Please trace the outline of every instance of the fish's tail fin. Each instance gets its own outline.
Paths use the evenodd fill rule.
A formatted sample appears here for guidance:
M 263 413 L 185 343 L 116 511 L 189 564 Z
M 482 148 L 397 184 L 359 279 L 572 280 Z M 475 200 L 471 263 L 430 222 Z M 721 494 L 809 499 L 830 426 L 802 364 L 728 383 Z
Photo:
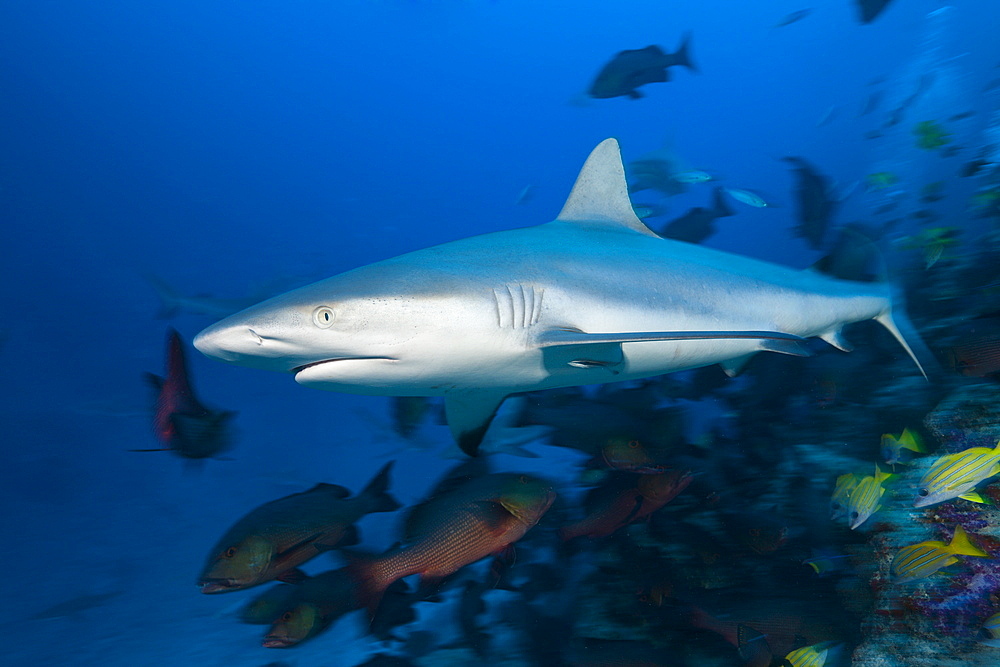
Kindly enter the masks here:
M 698 68 L 691 59 L 690 54 L 691 32 L 686 32 L 683 38 L 681 44 L 673 55 L 673 65 L 683 66 L 694 72 L 699 72 Z
M 376 474 L 364 489 L 360 492 L 359 496 L 366 498 L 369 502 L 371 507 L 370 512 L 390 512 L 399 509 L 401 505 L 388 491 L 390 479 L 389 473 L 395 461 L 391 461 L 382 467 L 380 471 Z
M 377 557 L 371 554 L 345 550 L 341 550 L 340 554 L 348 560 L 345 570 L 354 585 L 353 591 L 356 608 L 363 609 L 367 611 L 369 621 L 373 620 L 376 612 L 385 593 L 394 580 L 381 576 L 376 566 Z
M 723 186 L 717 186 L 713 192 L 713 212 L 716 217 L 729 217 L 735 215 L 735 213 L 731 207 L 727 203 Z
M 874 319 L 893 335 L 917 366 L 924 378 L 930 380 L 929 372 L 933 374 L 938 374 L 938 364 L 932 353 L 923 342 L 903 310 L 902 290 L 890 288 L 889 306 L 878 315 Z
M 952 554 L 981 557 L 989 557 L 988 553 L 973 544 L 970 540 L 966 532 L 961 525 L 956 525 L 954 534 L 952 539 L 948 546 L 948 549 Z

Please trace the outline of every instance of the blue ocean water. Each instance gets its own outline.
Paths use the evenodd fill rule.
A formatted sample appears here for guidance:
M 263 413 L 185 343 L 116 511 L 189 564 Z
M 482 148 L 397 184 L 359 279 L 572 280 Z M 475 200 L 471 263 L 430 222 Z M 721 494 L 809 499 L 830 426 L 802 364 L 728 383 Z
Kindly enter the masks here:
M 735 187 L 763 193 L 777 205 L 758 209 L 733 202 L 737 216 L 722 219 L 706 246 L 804 268 L 824 254 L 794 236 L 793 178 L 782 156 L 804 156 L 843 192 L 862 181 L 837 209 L 836 223 L 873 219 L 879 194 L 865 189 L 868 175 L 888 172 L 913 194 L 932 181 L 948 182 L 945 216 L 972 235 L 986 228 L 982 219 L 957 220 L 978 185 L 954 173 L 984 147 L 997 104 L 1000 52 L 995 41 L 1000 5 L 990 0 L 956 0 L 946 12 L 938 0 L 895 0 L 873 24 L 861 25 L 852 1 L 567 2 L 404 0 L 266 3 L 183 2 L 8 2 L 0 5 L 0 267 L 3 460 L 0 484 L 8 575 L 2 581 L 4 665 L 196 665 L 237 664 L 355 665 L 375 650 L 356 612 L 293 654 L 259 648 L 260 629 L 233 619 L 237 595 L 201 596 L 194 583 L 207 551 L 225 528 L 256 505 L 325 481 L 358 491 L 400 444 L 390 436 L 389 399 L 310 391 L 282 375 L 218 364 L 189 349 L 191 371 L 200 398 L 211 406 L 239 411 L 230 460 L 211 460 L 194 470 L 172 454 L 127 452 L 156 446 L 143 372 L 163 373 L 165 330 L 174 326 L 187 341 L 218 317 L 182 311 L 165 321 L 150 274 L 185 294 L 254 300 L 408 251 L 482 233 L 540 224 L 555 218 L 589 150 L 606 137 L 618 137 L 626 163 L 669 143 L 687 162 Z M 671 67 L 671 81 L 641 87 L 644 98 L 582 99 L 597 72 L 616 52 L 657 44 L 673 52 L 688 31 L 697 72 Z M 425 448 L 398 451 L 391 492 L 405 504 L 416 503 L 452 462 Z M 579 455 L 538 445 L 539 458 L 498 457 L 497 467 L 544 474 L 571 486 Z M 914 146 L 914 123 L 946 120 L 969 110 L 977 114 L 950 124 L 951 142 L 965 151 L 953 160 Z M 359 523 L 364 548 L 382 550 L 397 541 L 394 515 L 380 514 Z M 712 182 L 671 198 L 643 194 L 668 209 L 660 224 L 710 200 Z M 927 70 L 937 73 L 932 86 L 882 138 L 866 139 L 916 88 Z M 32 617 L 68 599 L 121 591 L 119 595 L 54 618 Z M 859 114 L 877 76 L 885 96 L 873 114 Z M 429 603 L 421 614 L 446 626 L 452 613 Z M 775 28 L 790 11 L 813 9 L 802 21 Z M 921 224 L 909 216 L 893 233 L 912 236 Z M 316 572 L 336 565 L 325 555 L 306 568 Z M 436 430 L 441 449 L 449 442 L 446 430 Z

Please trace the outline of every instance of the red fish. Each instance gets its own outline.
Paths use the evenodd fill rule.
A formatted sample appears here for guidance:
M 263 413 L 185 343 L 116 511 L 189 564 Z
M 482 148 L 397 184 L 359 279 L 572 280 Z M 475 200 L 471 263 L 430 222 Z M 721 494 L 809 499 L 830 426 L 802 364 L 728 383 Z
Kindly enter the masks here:
M 587 516 L 580 521 L 562 528 L 559 532 L 560 538 L 565 541 L 581 536 L 596 538 L 608 536 L 620 528 L 643 519 L 668 503 L 689 485 L 693 478 L 689 471 L 674 470 L 660 475 L 640 475 L 624 474 L 610 477 L 608 483 L 591 491 L 585 501 Z
M 145 376 L 156 392 L 153 420 L 154 433 L 163 446 L 155 449 L 135 449 L 130 451 L 173 451 L 184 458 L 199 459 L 213 457 L 225 450 L 229 443 L 229 432 L 228 423 L 236 413 L 231 411 L 215 411 L 204 406 L 197 398 L 191 383 L 182 341 L 176 330 L 170 329 L 168 333 L 167 350 L 167 370 L 165 378 L 149 373 Z

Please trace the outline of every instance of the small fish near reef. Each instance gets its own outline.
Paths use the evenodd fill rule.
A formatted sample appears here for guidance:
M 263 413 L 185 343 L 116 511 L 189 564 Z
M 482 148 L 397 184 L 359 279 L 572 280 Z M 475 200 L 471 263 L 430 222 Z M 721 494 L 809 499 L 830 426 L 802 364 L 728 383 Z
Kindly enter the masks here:
M 893 583 L 906 583 L 927 577 L 941 569 L 959 562 L 958 556 L 967 556 L 989 558 L 989 554 L 972 543 L 965 531 L 960 525 L 956 525 L 952 540 L 948 543 L 936 540 L 930 540 L 901 548 L 894 557 L 890 567 L 890 576 Z
M 359 542 L 354 523 L 368 513 L 395 511 L 401 506 L 388 492 L 390 463 L 385 465 L 361 492 L 351 499 L 349 490 L 334 484 L 319 484 L 307 491 L 278 499 L 262 505 L 249 513 L 230 528 L 209 552 L 203 571 L 197 582 L 203 593 L 211 594 L 240 590 L 275 580 L 293 583 L 302 581 L 306 576 L 297 567 L 318 555 L 336 547 L 350 546 Z
M 923 477 L 914 498 L 913 507 L 923 507 L 959 498 L 981 503 L 985 501 L 974 489 L 983 481 L 1000 473 L 1000 441 L 994 448 L 982 447 L 974 447 L 959 453 L 942 456 L 937 459 Z
M 1000 648 L 1000 613 L 996 613 L 986 619 L 981 627 L 979 635 L 979 643 L 988 646 L 996 648 Z
M 137 452 L 170 451 L 186 459 L 202 459 L 216 457 L 230 447 L 230 422 L 237 412 L 209 409 L 198 400 L 191 381 L 182 340 L 176 330 L 170 329 L 168 333 L 167 350 L 167 370 L 165 378 L 147 372 L 146 379 L 156 392 L 153 420 L 154 433 L 163 446 L 159 448 L 129 450 Z
M 379 556 L 352 555 L 349 571 L 358 585 L 358 599 L 373 616 L 387 587 L 398 579 L 419 573 L 422 589 L 431 588 L 443 579 L 465 566 L 488 556 L 504 554 L 536 524 L 554 502 L 556 496 L 550 483 L 537 477 L 512 473 L 498 473 L 474 478 L 456 486 L 452 480 L 446 480 L 447 489 L 414 508 L 407 517 L 403 544 Z
M 847 505 L 847 516 L 850 529 L 854 530 L 864 523 L 881 508 L 881 500 L 886 491 L 884 484 L 896 476 L 882 471 L 876 463 L 874 475 L 862 477 L 858 484 L 850 493 Z
M 637 89 L 646 84 L 670 81 L 670 75 L 668 69 L 674 66 L 682 66 L 692 71 L 697 71 L 697 67 L 692 63 L 689 52 L 690 46 L 690 34 L 686 34 L 676 53 L 666 53 L 659 46 L 653 45 L 640 49 L 623 51 L 614 56 L 600 71 L 588 91 L 592 98 L 603 99 L 626 96 L 634 100 L 644 96 Z
M 734 375 L 759 351 L 810 356 L 804 339 L 815 336 L 842 350 L 850 349 L 840 332 L 849 323 L 874 320 L 888 329 L 920 369 L 933 362 L 886 284 L 849 282 L 657 236 L 635 216 L 629 196 L 618 142 L 608 138 L 590 154 L 559 216 L 547 224 L 462 239 L 367 265 L 276 297 L 227 318 L 200 332 L 194 344 L 205 355 L 228 363 L 288 373 L 302 386 L 370 395 L 444 396 L 446 417 L 453 436 L 465 453 L 474 456 L 501 403 L 512 393 L 639 379 L 718 363 Z
M 881 438 L 880 448 L 883 459 L 887 464 L 895 466 L 898 463 L 905 463 L 901 458 L 903 449 L 913 453 L 926 453 L 927 449 L 922 440 L 914 431 L 907 428 L 898 436 L 891 434 L 883 434 Z

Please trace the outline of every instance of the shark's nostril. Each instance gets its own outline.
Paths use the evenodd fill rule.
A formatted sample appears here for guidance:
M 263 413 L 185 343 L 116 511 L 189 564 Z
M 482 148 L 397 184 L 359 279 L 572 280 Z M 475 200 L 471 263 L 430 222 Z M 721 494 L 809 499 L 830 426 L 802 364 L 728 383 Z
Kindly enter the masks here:
M 263 345 L 263 338 L 252 329 L 248 328 L 249 333 L 253 336 L 256 342 L 259 346 Z

